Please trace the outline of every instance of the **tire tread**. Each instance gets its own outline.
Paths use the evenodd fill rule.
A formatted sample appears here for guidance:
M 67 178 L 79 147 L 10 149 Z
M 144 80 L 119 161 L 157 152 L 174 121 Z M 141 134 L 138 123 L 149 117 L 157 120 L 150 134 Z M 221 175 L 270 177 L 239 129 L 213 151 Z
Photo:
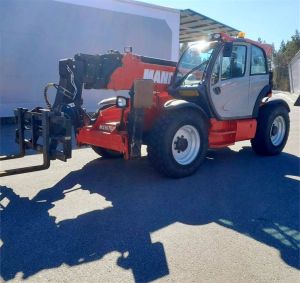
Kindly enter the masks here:
M 174 113 L 168 113 L 161 116 L 155 124 L 149 136 L 149 140 L 147 149 L 148 153 L 148 158 L 153 167 L 164 175 L 174 178 L 179 178 L 187 176 L 193 174 L 197 169 L 204 159 L 207 151 L 208 145 L 208 131 L 207 126 L 203 117 L 196 112 L 192 110 L 181 110 Z M 170 159 L 171 157 L 166 155 L 167 150 L 168 146 L 166 139 L 166 135 L 170 126 L 171 128 L 175 123 L 180 123 L 185 120 L 190 121 L 200 121 L 198 123 L 204 132 L 201 138 L 201 142 L 200 155 L 197 161 L 188 166 L 172 166 Z
M 253 149 L 257 154 L 262 155 L 268 156 L 275 155 L 279 154 L 283 149 L 287 141 L 288 136 L 289 132 L 290 122 L 288 112 L 288 110 L 282 105 L 274 107 L 266 105 L 265 107 L 261 109 L 257 120 L 257 129 L 255 137 L 251 141 L 251 145 Z M 279 115 L 283 116 L 285 120 L 286 124 L 286 133 L 284 138 L 281 144 L 277 146 L 274 146 L 271 141 L 270 134 L 270 128 L 276 116 L 280 116 Z

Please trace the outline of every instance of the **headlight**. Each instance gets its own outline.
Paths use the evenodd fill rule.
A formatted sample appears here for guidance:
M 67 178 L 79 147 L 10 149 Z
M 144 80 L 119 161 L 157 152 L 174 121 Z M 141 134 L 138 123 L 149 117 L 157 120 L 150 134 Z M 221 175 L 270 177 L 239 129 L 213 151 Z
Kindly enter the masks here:
M 118 96 L 116 102 L 116 107 L 121 108 L 126 108 L 128 105 L 128 100 L 127 98 L 122 96 Z

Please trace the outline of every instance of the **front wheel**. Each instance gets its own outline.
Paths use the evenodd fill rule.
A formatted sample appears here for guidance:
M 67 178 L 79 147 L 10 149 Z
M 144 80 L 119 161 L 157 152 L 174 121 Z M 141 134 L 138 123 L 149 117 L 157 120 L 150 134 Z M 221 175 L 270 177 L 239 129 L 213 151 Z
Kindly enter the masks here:
M 289 119 L 288 110 L 283 106 L 273 106 L 269 105 L 262 109 L 259 115 L 257 122 L 257 129 L 255 137 L 251 140 L 251 144 L 253 149 L 257 154 L 262 155 L 276 155 L 280 153 L 283 149 L 288 139 L 290 123 Z
M 189 109 L 169 113 L 159 119 L 151 132 L 147 150 L 148 150 L 148 159 L 155 169 L 167 176 L 175 178 L 181 178 L 193 174 L 198 168 L 204 159 L 208 148 L 208 129 L 207 124 L 201 115 L 193 110 Z

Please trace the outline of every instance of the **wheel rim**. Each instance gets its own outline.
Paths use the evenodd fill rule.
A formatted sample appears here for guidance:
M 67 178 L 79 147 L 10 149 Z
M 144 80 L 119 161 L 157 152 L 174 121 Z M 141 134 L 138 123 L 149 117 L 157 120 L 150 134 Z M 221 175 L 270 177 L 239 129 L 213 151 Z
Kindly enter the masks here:
M 285 121 L 283 116 L 277 116 L 274 120 L 271 127 L 270 131 L 270 135 L 271 141 L 274 146 L 279 146 L 282 142 L 284 139 L 286 131 L 286 126 Z
M 178 129 L 174 136 L 172 143 L 172 153 L 174 158 L 176 162 L 182 165 L 186 165 L 192 163 L 195 159 L 197 156 L 200 149 L 200 137 L 199 133 L 195 127 L 191 125 L 185 125 Z

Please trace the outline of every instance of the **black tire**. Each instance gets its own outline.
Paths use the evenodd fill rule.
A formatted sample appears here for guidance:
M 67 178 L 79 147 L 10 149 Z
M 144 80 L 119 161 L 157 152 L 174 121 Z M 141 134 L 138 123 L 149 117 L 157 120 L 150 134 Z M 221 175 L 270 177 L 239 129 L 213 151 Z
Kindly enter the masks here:
M 194 173 L 198 168 L 205 158 L 208 147 L 208 125 L 204 118 L 197 112 L 191 109 L 183 109 L 174 111 L 162 116 L 155 124 L 149 136 L 149 140 L 147 149 L 148 153 L 148 159 L 154 168 L 161 173 L 169 177 L 176 178 L 186 177 Z M 193 126 L 198 132 L 200 139 L 200 145 L 198 153 L 191 163 L 183 165 L 176 161 L 172 152 L 173 143 L 173 139 L 178 130 L 184 126 Z
M 287 141 L 289 133 L 290 123 L 289 116 L 287 108 L 281 105 L 267 105 L 260 109 L 259 115 L 257 121 L 257 128 L 255 137 L 251 140 L 251 144 L 253 149 L 257 154 L 262 155 L 270 156 L 271 155 L 276 155 L 280 153 L 283 149 Z M 278 117 L 282 117 L 285 125 L 285 132 L 283 136 L 282 141 L 280 138 L 278 144 L 272 142 L 271 136 L 276 134 L 276 128 L 274 134 L 272 132 L 274 127 L 273 123 L 276 118 L 278 119 Z
M 124 155 L 121 153 L 116 151 L 110 150 L 95 146 L 91 146 L 91 147 L 96 153 L 104 158 L 120 158 Z

